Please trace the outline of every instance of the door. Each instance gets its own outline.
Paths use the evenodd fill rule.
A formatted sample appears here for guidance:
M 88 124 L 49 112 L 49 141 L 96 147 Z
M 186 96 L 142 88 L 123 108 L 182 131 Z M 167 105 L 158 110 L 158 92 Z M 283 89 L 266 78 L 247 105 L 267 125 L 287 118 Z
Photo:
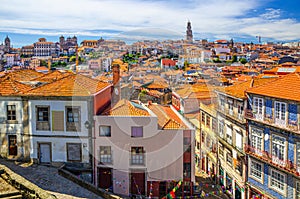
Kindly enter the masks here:
M 145 195 L 145 187 L 146 189 L 145 182 L 145 172 L 143 171 L 135 171 L 131 172 L 131 191 L 130 189 L 131 194 L 138 195 Z
M 16 135 L 8 135 L 9 143 L 8 141 L 9 145 L 9 155 L 16 156 L 17 154 L 17 139 Z
M 49 143 L 43 143 L 39 144 L 39 157 L 40 163 L 50 163 L 51 161 L 51 144 Z
M 104 189 L 111 189 L 112 191 L 112 169 L 110 168 L 98 168 L 98 187 Z

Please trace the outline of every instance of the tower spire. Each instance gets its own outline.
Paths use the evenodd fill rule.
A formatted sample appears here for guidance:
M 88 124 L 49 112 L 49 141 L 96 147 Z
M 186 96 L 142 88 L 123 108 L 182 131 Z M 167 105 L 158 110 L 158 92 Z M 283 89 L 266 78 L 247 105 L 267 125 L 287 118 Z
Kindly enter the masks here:
M 186 39 L 188 42 L 192 42 L 193 40 L 193 36 L 192 31 L 191 24 L 190 20 L 188 20 L 187 25 L 186 35 Z

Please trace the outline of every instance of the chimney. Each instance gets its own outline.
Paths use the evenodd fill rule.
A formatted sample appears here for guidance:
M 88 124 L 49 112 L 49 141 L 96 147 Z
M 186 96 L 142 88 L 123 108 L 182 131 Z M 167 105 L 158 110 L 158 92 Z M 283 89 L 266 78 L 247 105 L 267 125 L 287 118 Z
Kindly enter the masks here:
M 115 63 L 112 64 L 113 80 L 113 84 L 112 101 L 112 105 L 116 104 L 121 98 L 121 94 L 120 81 L 120 68 L 119 64 Z
M 120 68 L 119 64 L 113 63 L 112 69 L 113 73 L 113 85 L 114 87 L 119 83 L 120 79 Z

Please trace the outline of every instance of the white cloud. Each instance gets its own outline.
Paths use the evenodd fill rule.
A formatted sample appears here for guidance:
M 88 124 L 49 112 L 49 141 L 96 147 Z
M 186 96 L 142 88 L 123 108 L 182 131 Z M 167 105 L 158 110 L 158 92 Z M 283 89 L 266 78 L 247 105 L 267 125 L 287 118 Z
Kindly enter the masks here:
M 45 0 L 42 1 L 32 0 L 21 1 L 17 0 L 7 0 L 1 4 L 0 11 L 0 31 L 8 31 L 28 33 L 44 33 L 48 34 L 61 33 L 67 33 L 85 35 L 113 36 L 114 33 L 90 31 L 95 29 L 102 30 L 107 30 L 130 31 L 143 28 L 158 28 L 171 30 L 185 34 L 186 24 L 187 20 L 191 20 L 193 32 L 198 33 L 209 33 L 215 35 L 247 34 L 254 36 L 258 34 L 263 36 L 280 40 L 291 40 L 300 39 L 300 23 L 294 20 L 281 18 L 281 10 L 269 8 L 265 10 L 265 13 L 259 15 L 257 10 L 261 9 L 260 0 L 213 0 L 209 1 L 195 0 L 183 1 L 169 0 L 146 0 L 142 1 L 136 0 Z

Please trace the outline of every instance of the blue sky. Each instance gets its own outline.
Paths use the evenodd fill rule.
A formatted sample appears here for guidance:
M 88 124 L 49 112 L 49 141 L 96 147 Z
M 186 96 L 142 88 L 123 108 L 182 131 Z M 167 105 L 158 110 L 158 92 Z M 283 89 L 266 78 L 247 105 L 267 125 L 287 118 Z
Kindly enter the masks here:
M 71 36 L 76 35 L 82 38 L 97 38 L 101 37 L 106 38 L 132 40 L 149 39 L 179 39 L 184 38 L 186 28 L 186 24 L 189 19 L 192 23 L 192 28 L 195 39 L 210 39 L 208 40 L 220 39 L 255 40 L 255 36 L 260 35 L 263 41 L 296 41 L 300 40 L 300 15 L 299 0 L 208 0 L 187 0 L 183 1 L 171 0 L 51 0 L 28 0 L 24 1 L 16 0 L 2 0 L 0 8 L 0 41 L 8 34 L 15 37 L 15 46 L 25 45 L 25 42 L 34 42 L 30 38 L 42 36 L 49 37 L 49 40 L 56 38 L 60 35 Z M 25 35 L 32 35 L 25 37 L 29 39 L 21 39 Z M 14 37 L 11 42 L 14 44 Z

